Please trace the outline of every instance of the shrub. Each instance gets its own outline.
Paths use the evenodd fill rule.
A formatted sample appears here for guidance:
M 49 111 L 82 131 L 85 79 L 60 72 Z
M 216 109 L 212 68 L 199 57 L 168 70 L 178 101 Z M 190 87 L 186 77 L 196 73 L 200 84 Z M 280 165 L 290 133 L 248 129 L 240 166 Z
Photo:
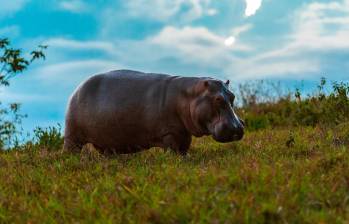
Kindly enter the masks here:
M 294 93 L 284 93 L 271 98 L 272 93 L 268 93 L 271 89 L 262 84 L 245 86 L 240 84 L 240 91 L 242 98 L 242 108 L 240 109 L 240 113 L 244 119 L 248 130 L 255 130 L 265 128 L 271 126 L 314 126 L 319 125 L 334 126 L 349 120 L 349 84 L 342 82 L 339 83 L 333 82 L 328 94 L 325 91 L 326 80 L 323 78 L 320 83 L 316 92 L 303 98 L 298 88 Z M 251 90 L 251 86 L 254 88 L 258 88 L 259 90 Z
M 0 86 L 8 86 L 10 83 L 10 79 L 11 79 L 26 70 L 30 64 L 39 59 L 45 59 L 44 51 L 48 46 L 39 45 L 37 49 L 30 52 L 30 57 L 26 57 L 27 54 L 23 53 L 21 49 L 13 48 L 8 38 L 0 38 Z M 15 103 L 10 104 L 9 106 L 1 104 L 1 98 L 0 100 L 0 150 L 6 148 L 12 147 L 19 144 L 18 136 L 23 131 L 17 126 L 20 126 L 22 118 L 27 116 L 19 113 L 19 104 Z
M 54 126 L 46 128 L 37 127 L 34 131 L 34 141 L 37 148 L 41 149 L 45 149 L 49 151 L 52 151 L 61 149 L 63 142 L 63 138 L 61 132 L 61 127 L 58 123 L 58 127 L 54 127 Z
M 0 149 L 2 150 L 6 148 L 4 147 L 11 147 L 17 145 L 19 141 L 18 140 L 18 135 L 22 134 L 22 130 L 17 126 L 20 126 L 23 118 L 27 116 L 19 113 L 20 105 L 15 103 L 11 104 L 8 106 L 2 106 L 1 101 L 0 104 Z

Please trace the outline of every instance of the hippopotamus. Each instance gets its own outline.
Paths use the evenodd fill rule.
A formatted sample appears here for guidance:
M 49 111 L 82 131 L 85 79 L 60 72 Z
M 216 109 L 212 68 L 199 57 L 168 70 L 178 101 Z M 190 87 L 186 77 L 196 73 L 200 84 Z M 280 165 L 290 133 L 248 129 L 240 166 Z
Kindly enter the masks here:
M 66 115 L 64 139 L 64 149 L 72 151 L 80 151 L 82 146 L 90 142 L 101 152 L 117 154 L 133 153 L 154 147 L 159 147 L 172 150 L 180 154 L 185 155 L 190 147 L 192 136 L 201 137 L 209 134 L 217 141 L 223 143 L 242 140 L 244 132 L 244 124 L 234 111 L 234 95 L 229 89 L 229 81 L 225 82 L 209 77 L 189 77 L 173 76 L 164 74 L 146 73 L 128 70 L 117 70 L 90 77 L 77 88 L 70 99 Z

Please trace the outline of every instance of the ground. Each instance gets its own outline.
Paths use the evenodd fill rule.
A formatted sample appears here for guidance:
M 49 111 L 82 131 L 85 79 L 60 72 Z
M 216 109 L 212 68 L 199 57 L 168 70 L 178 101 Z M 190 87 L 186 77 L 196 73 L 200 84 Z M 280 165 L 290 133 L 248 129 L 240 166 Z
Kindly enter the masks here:
M 314 127 L 284 128 L 268 129 L 247 133 L 242 141 L 234 143 L 218 144 L 209 137 L 194 139 L 188 157 L 182 157 L 171 152 L 155 149 L 133 155 L 121 155 L 105 158 L 91 148 L 85 148 L 82 154 L 71 154 L 60 151 L 49 151 L 45 149 L 29 149 L 20 151 L 0 152 L 0 223 L 70 223 L 74 222 L 89 223 L 276 223 L 349 223 L 349 157 L 347 133 L 343 134 L 342 127 L 331 129 Z

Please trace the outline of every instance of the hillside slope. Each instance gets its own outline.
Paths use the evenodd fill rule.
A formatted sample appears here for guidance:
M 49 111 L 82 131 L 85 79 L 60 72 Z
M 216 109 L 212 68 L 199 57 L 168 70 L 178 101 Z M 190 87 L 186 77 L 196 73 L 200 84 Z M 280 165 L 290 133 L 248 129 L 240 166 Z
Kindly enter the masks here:
M 107 159 L 93 150 L 86 150 L 80 155 L 47 150 L 28 145 L 26 150 L 17 150 L 0 153 L 0 223 L 64 223 L 68 222 L 133 223 L 199 223 L 239 223 L 244 222 L 257 223 L 286 222 L 290 223 L 349 222 L 349 128 L 347 123 L 331 129 L 311 128 L 292 128 L 268 129 L 247 133 L 243 141 L 229 144 L 219 144 L 208 138 L 194 139 L 189 155 L 184 158 L 170 152 L 164 152 L 160 149 L 154 149 L 141 153 L 130 155 L 118 155 Z

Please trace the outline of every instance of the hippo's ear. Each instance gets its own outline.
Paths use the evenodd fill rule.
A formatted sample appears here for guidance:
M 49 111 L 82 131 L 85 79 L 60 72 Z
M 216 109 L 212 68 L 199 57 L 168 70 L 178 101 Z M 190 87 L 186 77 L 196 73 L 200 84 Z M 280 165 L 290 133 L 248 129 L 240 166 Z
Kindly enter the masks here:
M 225 84 L 226 85 L 228 86 L 230 84 L 230 80 L 227 80 Z

